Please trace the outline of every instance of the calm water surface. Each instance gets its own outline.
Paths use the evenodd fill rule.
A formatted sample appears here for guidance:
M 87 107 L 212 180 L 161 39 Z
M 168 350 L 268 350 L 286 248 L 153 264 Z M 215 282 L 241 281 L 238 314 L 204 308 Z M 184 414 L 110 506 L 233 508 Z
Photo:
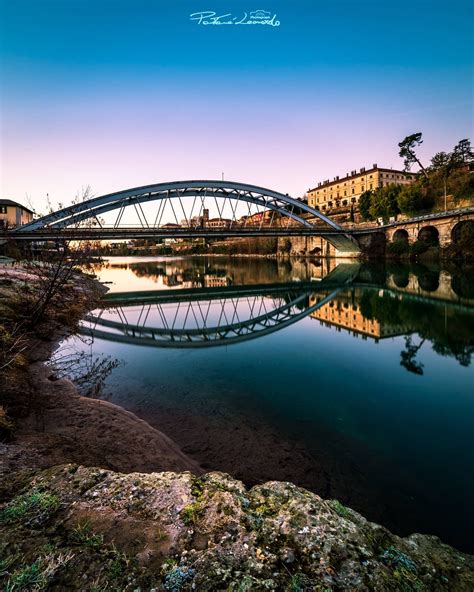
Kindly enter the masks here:
M 101 396 L 130 410 L 173 438 L 187 454 L 197 459 L 206 470 L 224 470 L 250 484 L 272 479 L 292 481 L 324 496 L 337 498 L 400 534 L 419 532 L 435 534 L 458 548 L 473 552 L 474 504 L 474 375 L 470 358 L 474 350 L 474 293 L 471 270 L 441 270 L 434 267 L 393 265 L 388 267 L 286 260 L 199 258 L 110 258 L 97 275 L 110 286 L 110 308 L 95 311 L 84 323 L 82 334 L 63 343 L 61 354 L 83 352 L 79 366 L 119 361 L 105 378 Z

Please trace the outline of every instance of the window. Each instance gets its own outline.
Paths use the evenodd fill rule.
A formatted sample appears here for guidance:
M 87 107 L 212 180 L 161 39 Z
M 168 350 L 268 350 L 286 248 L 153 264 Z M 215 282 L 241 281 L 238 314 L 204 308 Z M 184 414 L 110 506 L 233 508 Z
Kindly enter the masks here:
M 7 206 L 0 206 L 0 214 L 6 214 L 7 212 Z
M 369 187 L 371 191 L 373 189 L 373 185 L 371 182 Z
M 353 187 L 352 189 L 352 193 L 353 195 L 355 191 Z

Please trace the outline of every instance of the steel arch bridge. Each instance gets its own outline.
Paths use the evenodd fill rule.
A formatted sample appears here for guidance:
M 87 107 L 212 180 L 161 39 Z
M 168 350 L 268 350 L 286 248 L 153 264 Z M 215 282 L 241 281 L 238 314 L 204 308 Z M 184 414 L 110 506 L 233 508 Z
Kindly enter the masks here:
M 24 225 L 10 233 L 13 238 L 27 240 L 45 240 L 61 238 L 75 240 L 107 240 L 125 238 L 174 238 L 250 236 L 323 236 L 340 251 L 360 251 L 357 242 L 347 231 L 319 211 L 292 197 L 266 188 L 238 182 L 209 180 L 189 180 L 154 184 L 133 188 L 86 200 L 64 208 Z M 202 215 L 210 201 L 218 216 L 217 220 L 224 220 L 224 211 L 229 213 L 224 226 L 218 222 L 216 228 L 202 223 Z M 139 219 L 139 228 L 124 225 L 124 213 L 129 207 Z M 100 220 L 103 215 L 114 211 L 118 213 L 112 225 L 107 226 Z M 147 217 L 143 206 L 153 202 L 156 206 L 153 217 Z M 172 212 L 174 222 L 163 223 L 164 211 Z M 238 219 L 238 210 L 246 207 L 247 214 Z M 251 208 L 256 208 L 258 221 L 255 225 Z
M 285 289 L 270 286 L 260 293 L 251 288 L 247 291 L 243 288 L 232 291 L 227 295 L 220 290 L 201 291 L 195 300 L 192 295 L 184 295 L 178 299 L 171 296 L 164 299 L 159 297 L 155 302 L 144 300 L 138 305 L 133 300 L 127 304 L 126 299 L 122 305 L 87 316 L 78 331 L 83 335 L 114 342 L 163 348 L 199 348 L 234 344 L 261 337 L 288 327 L 314 312 L 332 299 L 344 287 L 326 288 L 314 304 L 309 305 L 309 297 L 321 289 L 313 286 L 300 289 L 294 286 Z

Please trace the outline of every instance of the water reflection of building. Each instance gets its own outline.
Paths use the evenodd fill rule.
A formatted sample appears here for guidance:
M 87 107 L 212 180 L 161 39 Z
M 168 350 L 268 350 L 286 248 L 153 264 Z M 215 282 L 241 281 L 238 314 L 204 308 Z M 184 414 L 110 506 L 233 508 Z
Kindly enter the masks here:
M 338 330 L 344 329 L 357 338 L 360 334 L 364 340 L 368 337 L 375 339 L 376 343 L 380 339 L 406 334 L 411 331 L 408 327 L 393 323 L 385 322 L 365 317 L 362 313 L 360 305 L 352 292 L 350 295 L 338 296 L 311 314 L 311 318 L 319 320 L 321 324 L 328 327 L 333 326 Z M 314 295 L 310 297 L 310 307 L 323 299 L 324 295 Z
M 204 277 L 204 287 L 208 288 L 219 287 L 226 287 L 230 285 L 231 281 L 229 277 L 225 276 L 220 276 L 216 275 L 206 274 Z

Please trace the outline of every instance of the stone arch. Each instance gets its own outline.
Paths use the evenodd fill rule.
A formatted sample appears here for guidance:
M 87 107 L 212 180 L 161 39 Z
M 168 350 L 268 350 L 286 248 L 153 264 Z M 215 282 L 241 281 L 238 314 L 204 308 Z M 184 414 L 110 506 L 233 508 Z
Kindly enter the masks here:
M 433 270 L 426 267 L 419 265 L 421 266 L 417 266 L 416 274 L 417 276 L 419 287 L 424 291 L 428 292 L 432 292 L 436 291 L 439 287 L 440 274 L 439 271 Z
M 423 241 L 429 243 L 433 245 L 439 245 L 439 233 L 438 229 L 434 226 L 425 226 L 420 229 L 418 235 L 418 240 Z
M 456 295 L 462 298 L 474 299 L 474 281 L 467 273 L 466 275 L 462 274 L 455 273 L 452 277 L 451 282 L 451 286 Z
M 452 242 L 458 244 L 464 236 L 469 236 L 474 237 L 474 220 L 465 220 L 459 222 L 455 224 L 451 232 L 451 238 Z
M 392 239 L 393 242 L 401 241 L 409 243 L 409 234 L 407 230 L 405 229 L 397 229 L 394 233 Z
M 392 269 L 392 276 L 394 284 L 399 288 L 406 288 L 409 284 L 409 270 L 408 266 L 404 265 L 398 265 Z

